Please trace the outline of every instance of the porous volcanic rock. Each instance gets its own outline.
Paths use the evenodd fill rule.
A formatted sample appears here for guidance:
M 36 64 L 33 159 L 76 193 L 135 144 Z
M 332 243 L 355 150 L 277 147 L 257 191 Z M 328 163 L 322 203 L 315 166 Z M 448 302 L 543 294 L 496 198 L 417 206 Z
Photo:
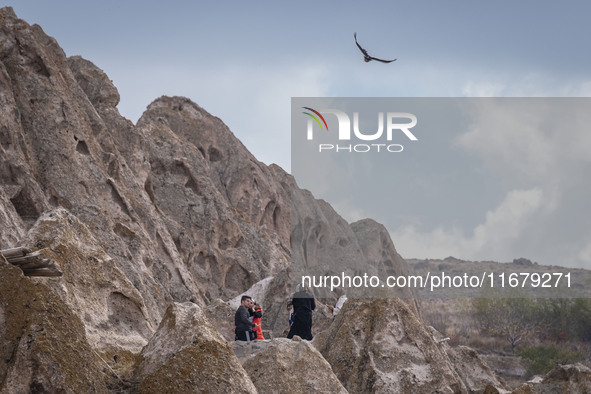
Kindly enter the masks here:
M 164 98 L 156 100 L 137 127 L 117 112 L 119 94 L 104 72 L 90 62 L 78 56 L 68 58 L 55 41 L 39 27 L 18 19 L 11 8 L 0 9 L 0 217 L 2 248 L 19 246 L 26 233 L 43 213 L 58 208 L 66 209 L 88 228 L 96 241 L 143 297 L 145 326 L 157 326 L 170 301 L 182 302 L 190 300 L 204 305 L 219 297 L 230 298 L 288 264 L 289 205 L 281 195 L 288 195 L 281 183 L 274 181 L 272 170 L 252 157 L 221 121 L 185 98 Z M 242 175 L 230 174 L 233 169 L 246 168 L 257 167 L 257 178 L 241 184 L 237 181 Z M 240 188 L 242 194 L 261 196 L 237 208 L 230 203 Z M 199 149 L 203 141 L 216 138 L 207 147 L 205 158 Z M 173 116 L 166 123 L 157 112 L 165 109 Z M 191 127 L 170 129 L 169 125 L 186 123 Z M 234 188 L 232 193 L 223 188 L 231 179 Z M 225 159 L 216 161 L 216 149 L 225 154 Z M 73 297 L 85 298 L 82 288 Z
M 104 366 L 87 342 L 84 327 L 81 321 L 53 291 L 42 283 L 36 283 L 24 275 L 20 269 L 0 260 L 0 338 L 2 344 L 0 350 L 0 393 L 7 393 L 86 393 L 107 393 L 105 382 Z
M 395 247 L 385 226 L 372 219 L 362 219 L 351 224 L 351 228 L 358 240 L 360 246 L 365 257 L 369 264 L 377 269 L 380 273 L 397 276 L 402 275 L 407 275 L 409 271 L 406 263 L 396 250 Z M 410 296 L 410 293 L 406 295 Z
M 5 208 L 21 219 L 13 223 L 22 226 L 20 232 L 28 230 L 43 213 L 59 207 L 67 209 L 88 227 L 115 264 L 141 292 L 148 310 L 149 323 L 155 325 L 160 321 L 161 314 L 172 297 L 190 298 L 193 293 L 198 295 L 198 289 L 185 268 L 165 250 L 165 246 L 174 244 L 157 212 L 118 148 L 125 145 L 124 141 L 117 141 L 117 137 L 124 134 L 119 123 L 109 123 L 110 119 L 103 119 L 79 84 L 64 53 L 54 40 L 46 35 L 38 25 L 31 26 L 16 17 L 10 8 L 3 8 L 0 12 L 0 99 L 1 103 L 0 132 L 3 143 L 0 150 L 0 187 L 10 202 Z M 152 272 L 145 264 L 150 261 L 158 261 L 162 271 L 169 271 L 169 281 L 156 281 Z M 20 239 L 2 247 L 19 246 Z M 104 105 L 114 105 L 113 100 L 106 100 Z M 102 85 L 103 78 L 94 82 Z M 133 128 L 128 128 L 128 132 L 133 134 Z M 82 288 L 79 297 L 84 297 Z
M 509 389 L 505 383 L 496 376 L 488 365 L 483 360 L 474 349 L 464 346 L 451 347 L 444 341 L 440 346 L 445 350 L 454 368 L 464 383 L 470 393 L 477 393 L 484 392 L 487 387 L 495 388 L 497 391 L 508 392 Z
M 112 349 L 139 353 L 151 337 L 157 327 L 151 325 L 143 297 L 108 255 L 94 237 L 89 229 L 75 216 L 62 207 L 42 214 L 23 241 L 27 245 L 39 249 L 43 248 L 44 255 L 58 263 L 63 276 L 55 279 L 35 279 L 43 282 L 55 292 L 84 323 L 87 337 L 93 348 L 105 351 Z
M 242 144 L 219 118 L 212 116 L 194 102 L 185 98 L 163 96 L 150 104 L 138 122 L 138 127 L 161 126 L 169 130 L 182 140 L 186 141 L 196 149 L 206 165 L 198 168 L 210 179 L 231 205 L 247 215 L 254 224 L 264 228 L 270 233 L 276 234 L 278 242 L 288 251 L 290 247 L 290 224 L 289 219 L 290 201 L 289 190 L 276 180 L 276 172 L 284 172 L 276 166 L 269 167 L 258 161 Z
M 295 341 L 284 338 L 273 341 L 262 351 L 247 359 L 243 365 L 259 392 L 272 394 L 289 393 L 348 393 L 333 372 L 331 367 L 314 346 L 309 341 Z
M 206 318 L 203 311 L 198 305 L 189 302 L 185 303 L 174 303 L 168 308 L 158 329 L 146 347 L 142 350 L 137 367 L 138 393 L 182 392 L 187 393 L 215 392 L 240 393 L 257 393 L 256 389 L 238 360 L 229 344 Z
M 232 307 L 229 302 L 226 302 L 220 299 L 217 299 L 210 303 L 204 310 L 208 319 L 222 336 L 229 342 L 234 341 L 235 339 L 235 332 L 234 317 L 237 308 Z
M 319 273 L 362 270 L 372 272 L 392 264 L 400 264 L 391 246 L 375 254 L 385 257 L 369 262 L 352 228 L 327 202 L 315 199 L 310 192 L 299 189 L 293 177 L 275 165 L 267 166 L 254 158 L 222 121 L 189 99 L 163 96 L 151 103 L 136 125 L 120 115 L 116 107 L 120 97 L 116 87 L 100 68 L 79 56 L 67 57 L 54 39 L 46 35 L 40 27 L 18 19 L 10 8 L 2 8 L 0 15 L 0 203 L 3 247 L 18 246 L 26 233 L 43 213 L 58 208 L 66 209 L 88 228 L 99 245 L 143 297 L 145 327 L 156 327 L 170 302 L 192 301 L 204 306 L 217 299 L 230 300 L 266 277 L 282 278 L 273 284 L 272 298 L 282 302 L 269 304 L 268 326 L 277 331 L 286 321 L 285 301 L 303 273 Z M 325 289 L 314 289 L 318 297 L 339 298 Z M 72 297 L 86 297 L 82 292 Z
M 314 343 L 329 363 L 342 384 L 349 392 L 406 393 L 450 393 L 467 392 L 467 388 L 454 370 L 445 353 L 422 322 L 418 318 L 410 307 L 402 299 L 348 299 L 329 329 L 315 338 Z
M 158 209 L 174 242 L 175 253 L 188 269 L 191 277 L 200 284 L 200 294 L 207 303 L 217 298 L 231 298 L 268 276 L 286 268 L 289 262 L 285 247 L 271 227 L 265 226 L 265 221 L 253 213 L 253 209 L 242 205 L 232 205 L 231 191 L 224 188 L 230 180 L 219 179 L 221 173 L 229 176 L 237 161 L 242 167 L 267 168 L 245 151 L 241 154 L 234 152 L 245 149 L 222 122 L 188 99 L 177 97 L 162 97 L 152 102 L 138 123 L 138 130 L 146 136 L 150 170 L 144 185 L 153 205 Z M 239 187 L 248 196 L 264 189 L 261 185 L 271 182 L 267 169 L 254 179 Z M 289 226 L 289 218 L 276 212 L 275 217 L 278 224 Z M 223 140 L 224 144 L 211 142 L 211 138 Z M 278 198 L 277 192 L 269 191 L 272 195 L 269 199 Z

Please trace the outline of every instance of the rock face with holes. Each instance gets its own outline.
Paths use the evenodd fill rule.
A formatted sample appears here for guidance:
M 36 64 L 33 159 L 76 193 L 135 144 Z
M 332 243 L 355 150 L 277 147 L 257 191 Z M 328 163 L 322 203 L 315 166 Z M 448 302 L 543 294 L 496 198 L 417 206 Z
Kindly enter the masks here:
M 72 277 L 79 276 L 78 270 L 109 270 L 116 278 L 114 286 L 103 286 L 94 278 L 78 288 L 58 289 L 78 311 L 100 311 L 100 316 L 87 312 L 90 332 L 101 333 L 97 327 L 108 323 L 108 302 L 134 312 L 129 319 L 145 319 L 135 330 L 144 340 L 128 344 L 134 349 L 148 340 L 170 301 L 193 301 L 204 305 L 217 298 L 231 298 L 260 280 L 287 267 L 289 252 L 288 192 L 273 178 L 274 170 L 255 160 L 221 121 L 185 98 L 160 98 L 151 105 L 137 126 L 120 116 L 116 108 L 119 100 L 117 89 L 99 68 L 78 56 L 67 58 L 54 39 L 47 36 L 39 26 L 31 26 L 16 17 L 10 7 L 0 10 L 0 211 L 3 249 L 24 242 L 26 232 L 35 226 L 38 231 L 26 241 L 46 243 L 51 247 L 72 250 L 69 245 L 76 244 L 87 249 L 63 264 L 73 267 Z M 51 221 L 57 226 L 74 221 L 74 226 L 83 230 L 78 240 L 75 231 L 58 231 L 53 242 L 48 228 Z M 95 338 L 95 344 L 108 344 L 107 338 Z M 94 304 L 97 299 L 103 299 L 101 307 Z M 52 220 L 43 214 L 54 212 Z
M 175 251 L 187 267 L 192 278 L 201 284 L 200 291 L 206 301 L 238 294 L 270 274 L 274 274 L 287 267 L 289 252 L 289 221 L 286 215 L 289 209 L 287 191 L 274 180 L 270 169 L 252 156 L 220 120 L 210 115 L 189 99 L 162 97 L 152 103 L 138 122 L 138 131 L 144 135 L 147 142 L 145 149 L 151 170 L 143 181 L 145 192 L 164 218 L 167 229 L 173 240 Z
M 151 104 L 135 126 L 116 111 L 120 95 L 104 72 L 90 62 L 78 56 L 67 58 L 54 39 L 45 35 L 42 29 L 18 19 L 9 7 L 1 10 L 0 45 L 0 192 L 3 247 L 15 246 L 45 213 L 54 211 L 56 218 L 64 215 L 58 210 L 67 210 L 91 236 L 83 236 L 102 249 L 99 261 L 105 261 L 125 277 L 141 296 L 142 300 L 114 288 L 92 291 L 88 294 L 103 294 L 105 299 L 128 299 L 135 309 L 134 315 L 146 318 L 143 327 L 156 327 L 169 302 L 193 301 L 204 306 L 217 299 L 231 299 L 267 277 L 276 277 L 266 308 L 275 319 L 266 321 L 270 329 L 283 330 L 288 315 L 281 304 L 289 296 L 290 288 L 304 269 L 326 273 L 326 266 L 334 272 L 347 271 L 403 270 L 404 262 L 397 254 L 384 229 L 377 228 L 377 224 L 350 226 L 325 202 L 316 200 L 310 192 L 298 188 L 292 177 L 275 165 L 268 166 L 257 161 L 222 122 L 188 99 L 177 97 L 161 97 Z M 379 234 L 378 252 L 370 252 L 363 244 L 375 234 Z M 70 301 L 76 300 L 83 311 L 85 296 L 70 295 Z M 148 340 L 147 328 L 137 330 Z M 68 239 L 54 243 L 71 243 Z M 26 242 L 37 242 L 33 236 Z
M 410 297 L 409 293 L 384 293 L 381 300 L 351 303 L 334 319 L 323 303 L 334 304 L 340 294 L 317 289 L 318 309 L 315 315 L 318 352 L 305 344 L 281 343 L 266 352 L 267 362 L 248 361 L 257 370 L 254 385 L 236 359 L 229 344 L 210 321 L 231 341 L 234 309 L 229 302 L 252 288 L 265 312 L 263 327 L 279 337 L 287 326 L 288 314 L 284 304 L 301 275 L 352 274 L 400 275 L 406 272 L 405 262 L 396 251 L 385 228 L 369 218 L 350 225 L 330 205 L 297 186 L 293 178 L 276 165 L 266 165 L 256 160 L 221 121 L 187 98 L 162 96 L 150 104 L 136 126 L 118 113 L 119 92 L 102 70 L 80 56 L 67 57 L 54 39 L 19 18 L 7 7 L 0 10 L 0 249 L 24 246 L 58 262 L 63 278 L 24 278 L 18 268 L 0 262 L 0 392 L 119 392 L 123 386 L 113 386 L 114 369 L 118 360 L 140 358 L 128 385 L 140 392 L 162 392 L 175 386 L 179 391 L 204 390 L 215 384 L 219 391 L 265 392 L 265 364 L 297 365 L 297 375 L 311 384 L 297 387 L 284 366 L 267 371 L 278 381 L 285 374 L 285 391 L 329 390 L 316 371 L 329 380 L 333 392 L 379 390 L 466 391 L 466 387 L 416 313 L 413 301 L 389 298 L 395 296 Z M 307 370 L 303 358 L 313 357 L 315 370 Z
M 160 317 L 151 316 L 142 296 L 96 240 L 89 229 L 76 217 L 63 208 L 58 208 L 42 215 L 23 241 L 28 244 L 42 249 L 45 254 L 59 263 L 63 276 L 58 279 L 43 280 L 45 284 L 53 290 L 84 323 L 88 341 L 95 348 L 115 351 L 122 348 L 138 353 L 156 328 L 149 322 Z

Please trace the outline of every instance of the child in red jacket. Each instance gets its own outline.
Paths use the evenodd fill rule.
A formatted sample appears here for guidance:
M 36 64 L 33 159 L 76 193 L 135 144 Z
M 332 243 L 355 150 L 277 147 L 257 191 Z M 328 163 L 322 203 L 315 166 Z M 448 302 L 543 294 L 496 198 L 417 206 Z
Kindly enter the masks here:
M 261 326 L 262 314 L 262 308 L 255 302 L 254 304 L 252 318 L 253 316 L 253 323 L 259 325 L 252 329 L 256 334 L 256 340 L 264 340 Z

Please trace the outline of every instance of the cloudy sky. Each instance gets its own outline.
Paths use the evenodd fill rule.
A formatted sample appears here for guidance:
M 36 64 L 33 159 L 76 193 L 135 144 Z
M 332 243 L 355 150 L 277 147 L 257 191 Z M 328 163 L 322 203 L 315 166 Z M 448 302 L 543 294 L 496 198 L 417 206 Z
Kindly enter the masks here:
M 193 1 L 133 1 L 105 0 L 98 2 L 29 0 L 0 3 L 12 6 L 19 17 L 42 26 L 46 33 L 57 39 L 67 55 L 83 55 L 105 71 L 121 92 L 120 113 L 135 122 L 150 102 L 162 95 L 184 95 L 222 119 L 261 162 L 278 164 L 291 172 L 291 97 L 582 97 L 591 95 L 591 53 L 589 48 L 591 4 L 579 1 L 388 1 L 302 1 L 298 2 L 254 1 L 197 2 Z M 559 126 L 544 131 L 531 127 L 514 137 L 467 126 L 453 135 L 432 137 L 440 143 L 436 154 L 399 160 L 398 166 L 414 170 L 428 194 L 437 192 L 438 199 L 421 198 L 390 215 L 374 218 L 387 224 L 399 252 L 405 257 L 431 258 L 453 256 L 465 259 L 491 259 L 505 261 L 522 256 L 542 263 L 591 267 L 591 227 L 587 217 L 589 190 L 588 173 L 591 142 L 581 127 L 571 134 Z M 328 199 L 350 222 L 372 212 L 364 202 L 345 201 L 320 190 L 311 190 L 320 197 Z M 398 58 L 393 64 L 364 63 L 352 39 L 355 31 L 361 44 L 377 57 Z M 419 186 L 401 179 L 400 189 L 415 190 Z M 474 194 L 477 189 L 479 198 L 465 199 L 459 207 L 458 196 Z M 495 117 L 493 108 L 478 118 Z

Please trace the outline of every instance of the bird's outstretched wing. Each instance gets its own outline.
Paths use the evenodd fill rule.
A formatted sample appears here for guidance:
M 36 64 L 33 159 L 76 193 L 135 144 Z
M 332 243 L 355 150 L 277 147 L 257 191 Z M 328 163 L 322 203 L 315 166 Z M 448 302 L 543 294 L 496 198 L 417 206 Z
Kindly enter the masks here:
M 380 59 L 369 55 L 367 51 L 362 47 L 360 45 L 357 40 L 356 33 L 356 31 L 354 34 L 355 42 L 357 46 L 360 50 L 363 53 L 365 62 L 370 62 L 368 61 L 374 60 L 379 61 L 385 63 L 390 63 L 397 60 L 398 59 L 388 60 Z
M 363 55 L 367 57 L 371 57 L 364 48 L 361 47 L 357 40 L 356 35 L 356 31 L 354 34 L 355 42 L 357 46 L 363 54 Z
M 397 60 L 398 59 L 389 60 L 385 60 L 369 56 L 373 60 L 379 61 L 385 63 L 390 63 Z

